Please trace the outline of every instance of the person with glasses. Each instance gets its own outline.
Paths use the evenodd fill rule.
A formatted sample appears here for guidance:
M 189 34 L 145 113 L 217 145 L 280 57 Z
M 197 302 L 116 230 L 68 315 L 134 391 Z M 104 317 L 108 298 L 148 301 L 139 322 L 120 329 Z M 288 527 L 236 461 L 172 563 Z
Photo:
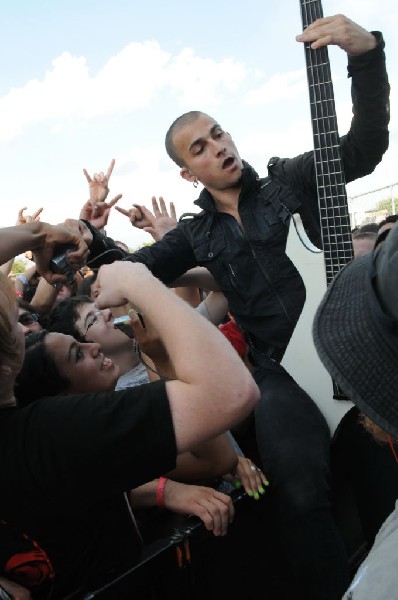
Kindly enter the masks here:
M 42 326 L 40 323 L 40 319 L 39 315 L 31 305 L 18 297 L 17 299 L 18 305 L 18 321 L 20 324 L 23 332 L 26 337 L 31 333 L 34 333 L 42 330 Z
M 107 357 L 119 366 L 120 374 L 116 386 L 116 391 L 149 382 L 147 371 L 145 367 L 134 352 L 134 340 L 113 326 L 113 312 L 109 309 L 99 310 L 92 299 L 88 296 L 77 296 L 63 300 L 55 306 L 48 317 L 47 330 L 69 335 L 80 341 L 98 343 Z
M 127 536 L 127 526 L 116 523 L 119 514 L 113 509 L 124 500 L 123 493 L 168 472 L 175 467 L 177 455 L 215 437 L 247 416 L 258 400 L 259 391 L 251 376 L 233 349 L 217 330 L 154 278 L 144 266 L 120 262 L 100 269 L 100 307 L 120 305 L 129 300 L 141 311 L 145 308 L 145 321 L 157 330 L 168 352 L 175 371 L 175 380 L 161 381 L 118 392 L 91 393 L 43 397 L 23 408 L 17 405 L 14 388 L 15 379 L 21 370 L 24 354 L 24 336 L 18 323 L 15 295 L 4 277 L 0 279 L 0 445 L 3 464 L 0 486 L 0 513 L 7 522 L 16 523 L 46 550 L 57 576 L 52 598 L 64 598 L 82 584 L 90 587 L 113 568 L 119 570 L 132 562 L 132 549 Z M 85 349 L 77 342 L 71 342 L 61 362 L 72 361 L 78 366 L 85 361 Z M 114 369 L 97 348 L 91 349 L 90 361 L 97 361 L 98 370 L 110 372 Z M 166 501 L 167 485 L 158 491 Z M 140 285 L 131 285 L 139 279 Z

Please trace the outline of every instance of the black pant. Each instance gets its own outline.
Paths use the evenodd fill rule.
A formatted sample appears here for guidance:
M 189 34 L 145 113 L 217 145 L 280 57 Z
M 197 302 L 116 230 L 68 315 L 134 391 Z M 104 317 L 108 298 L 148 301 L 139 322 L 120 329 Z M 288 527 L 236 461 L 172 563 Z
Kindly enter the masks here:
M 269 479 L 280 539 L 288 570 L 286 580 L 291 588 L 290 597 L 295 599 L 336 600 L 341 598 L 349 585 L 348 563 L 342 539 L 330 511 L 329 484 L 330 474 L 329 469 L 330 435 L 326 421 L 315 403 L 298 385 L 282 366 L 260 353 L 254 353 L 256 368 L 254 377 L 261 390 L 261 398 L 255 410 L 255 420 L 257 443 L 264 472 Z

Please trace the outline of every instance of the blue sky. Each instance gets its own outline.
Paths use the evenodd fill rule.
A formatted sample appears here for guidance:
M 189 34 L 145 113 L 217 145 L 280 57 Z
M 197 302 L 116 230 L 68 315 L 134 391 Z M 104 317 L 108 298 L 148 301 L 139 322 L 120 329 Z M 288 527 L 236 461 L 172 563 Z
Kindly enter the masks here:
M 127 1 L 115 0 L 111 3 L 80 0 L 23 2 L 15 0 L 2 6 L 0 30 L 0 158 L 2 166 L 2 226 L 13 224 L 18 208 L 28 205 L 28 213 L 43 205 L 43 220 L 59 222 L 68 217 L 77 217 L 87 195 L 83 166 L 90 172 L 105 170 L 112 157 L 117 161 L 111 183 L 111 194 L 124 193 L 120 205 L 127 208 L 134 202 L 149 204 L 151 196 L 163 194 L 166 200 L 175 200 L 178 213 L 192 210 L 196 193 L 192 186 L 180 180 L 177 167 L 167 158 L 163 144 L 165 132 L 173 119 L 186 110 L 200 109 L 213 114 L 232 135 L 242 155 L 264 176 L 269 156 L 292 156 L 312 147 L 303 51 L 294 36 L 301 31 L 299 3 L 295 0 L 237 2 Z M 348 193 L 352 195 L 396 182 L 398 151 L 398 123 L 394 113 L 394 90 L 398 77 L 396 30 L 398 11 L 396 0 L 384 0 L 382 15 L 379 2 L 365 0 L 359 2 L 324 0 L 323 5 L 325 15 L 343 12 L 366 28 L 383 30 L 387 43 L 387 55 L 390 80 L 393 87 L 390 149 L 374 174 L 349 186 Z M 346 57 L 342 51 L 333 47 L 330 51 L 340 132 L 346 132 L 351 116 L 349 84 L 345 74 Z M 107 232 L 134 247 L 148 237 L 133 229 L 125 217 L 114 211 L 110 218 Z

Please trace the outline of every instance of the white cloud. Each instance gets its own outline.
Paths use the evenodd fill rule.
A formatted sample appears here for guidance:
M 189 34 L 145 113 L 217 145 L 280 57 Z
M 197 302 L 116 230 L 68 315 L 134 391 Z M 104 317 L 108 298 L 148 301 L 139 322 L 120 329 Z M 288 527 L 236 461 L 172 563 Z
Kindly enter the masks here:
M 179 99 L 182 104 L 192 107 L 208 105 L 215 106 L 222 100 L 221 90 L 235 91 L 246 75 L 247 71 L 242 63 L 229 59 L 224 59 L 218 63 L 211 59 L 206 59 L 195 57 L 191 49 L 185 49 L 173 60 L 173 64 L 168 69 L 169 84 L 174 87 L 179 95 Z
M 0 99 L 0 141 L 7 141 L 19 135 L 30 125 L 35 123 L 52 122 L 52 132 L 60 131 L 65 126 L 84 127 L 87 120 L 122 110 L 130 110 L 147 106 L 159 91 L 167 87 L 173 90 L 180 103 L 187 105 L 213 105 L 221 100 L 223 92 L 235 89 L 247 73 L 241 63 L 228 59 L 218 61 L 196 57 L 191 49 L 185 49 L 175 57 L 161 49 L 156 41 L 149 41 L 142 43 L 131 43 L 110 59 L 96 75 L 90 76 L 89 67 L 84 57 L 74 57 L 68 51 L 53 60 L 49 69 L 42 80 L 32 79 L 22 87 L 12 89 Z
M 283 100 L 290 100 L 295 98 L 307 90 L 307 83 L 305 69 L 300 69 L 286 73 L 278 73 L 274 75 L 264 84 L 255 90 L 252 90 L 247 93 L 245 103 L 248 105 L 257 105 L 266 104 Z

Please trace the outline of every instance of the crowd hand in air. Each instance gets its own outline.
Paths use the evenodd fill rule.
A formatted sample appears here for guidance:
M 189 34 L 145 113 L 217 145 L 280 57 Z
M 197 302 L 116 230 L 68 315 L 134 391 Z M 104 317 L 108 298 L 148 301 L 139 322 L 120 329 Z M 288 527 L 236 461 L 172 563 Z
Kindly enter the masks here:
M 83 172 L 89 184 L 89 188 L 90 200 L 93 204 L 103 202 L 105 201 L 108 195 L 109 191 L 109 181 L 112 174 L 115 163 L 115 159 L 112 159 L 107 171 L 105 175 L 104 172 L 94 173 L 92 178 L 84 167 Z
M 87 221 L 94 227 L 99 230 L 100 230 L 106 227 L 111 209 L 118 201 L 122 196 L 122 194 L 117 194 L 111 201 L 107 202 L 104 201 L 93 204 L 91 200 L 88 200 L 83 206 L 80 212 L 79 219 L 83 219 Z
M 232 523 L 234 516 L 234 508 L 231 498 L 227 495 L 210 488 L 202 486 L 184 484 L 168 479 L 164 491 L 164 504 L 167 509 L 183 514 L 196 516 L 200 518 L 204 524 L 207 530 L 212 531 L 215 536 L 224 536 L 227 532 L 228 524 Z
M 155 241 L 161 240 L 167 232 L 175 228 L 177 224 L 176 212 L 173 202 L 170 202 L 170 207 L 169 212 L 162 196 L 159 197 L 159 203 L 154 195 L 152 201 L 153 213 L 143 205 L 134 204 L 129 210 L 124 209 L 118 206 L 116 208 L 120 213 L 128 217 L 134 227 L 141 229 L 150 234 Z
M 359 55 L 374 48 L 377 42 L 375 37 L 369 32 L 343 15 L 339 15 L 318 19 L 306 28 L 304 32 L 296 37 L 296 41 L 311 43 L 311 49 L 317 49 L 329 45 L 337 45 L 352 56 Z
M 256 500 L 259 500 L 260 496 L 266 493 L 264 487 L 270 486 L 266 477 L 260 469 L 249 459 L 245 457 L 239 456 L 238 460 L 238 464 L 234 473 L 225 475 L 223 478 L 235 487 L 240 487 L 241 484 L 248 495 Z
M 121 194 L 116 195 L 110 202 L 105 202 L 109 192 L 109 182 L 115 163 L 113 158 L 106 173 L 102 172 L 96 173 L 91 178 L 86 169 L 82 169 L 89 185 L 89 199 L 84 205 L 81 210 L 79 218 L 87 220 L 92 225 L 98 229 L 102 229 L 106 226 L 109 216 L 110 210 L 122 196 Z
M 31 215 L 25 215 L 23 214 L 26 209 L 27 211 L 27 207 L 22 207 L 18 212 L 18 216 L 15 224 L 17 226 L 21 225 L 35 221 L 40 221 L 40 215 L 44 208 L 40 208 Z

